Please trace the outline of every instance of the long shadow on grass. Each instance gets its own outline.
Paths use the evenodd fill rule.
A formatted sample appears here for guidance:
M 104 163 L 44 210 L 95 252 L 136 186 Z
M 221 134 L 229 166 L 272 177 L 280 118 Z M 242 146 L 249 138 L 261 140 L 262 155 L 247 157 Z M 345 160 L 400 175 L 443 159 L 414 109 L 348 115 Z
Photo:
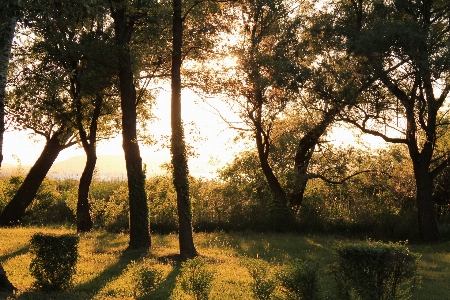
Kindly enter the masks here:
M 316 260 L 331 256 L 334 241 L 323 238 L 311 237 L 288 233 L 284 234 L 267 233 L 265 234 L 247 234 L 235 235 L 230 241 L 230 243 L 237 253 L 241 256 L 246 256 L 256 258 L 260 258 L 269 261 L 275 260 L 282 261 L 288 259 L 301 259 Z
M 83 284 L 76 286 L 73 290 L 76 294 L 77 292 L 88 293 L 94 295 L 96 294 L 112 280 L 120 275 L 127 267 L 132 261 L 138 259 L 147 253 L 148 249 L 136 250 L 128 250 L 123 251 L 117 262 L 103 270 L 98 276 L 87 282 Z
M 17 256 L 23 255 L 29 252 L 29 247 L 30 246 L 26 245 L 21 248 L 19 248 L 10 253 L 0 256 L 0 262 L 2 262 L 2 263 L 8 260 Z
M 177 276 L 180 274 L 180 269 L 181 263 L 177 262 L 173 265 L 173 269 L 171 271 L 162 282 L 161 282 L 156 290 L 152 292 L 142 296 L 137 299 L 140 300 L 145 300 L 149 299 L 156 300 L 164 300 L 169 299 L 172 294 L 173 290 L 175 289 L 176 281 Z
M 137 250 L 127 250 L 123 251 L 117 262 L 103 270 L 98 276 L 83 284 L 77 286 L 67 292 L 55 292 L 47 293 L 40 291 L 28 291 L 21 294 L 16 298 L 20 300 L 31 299 L 63 299 L 67 300 L 74 299 L 89 299 L 96 295 L 98 292 L 112 280 L 120 275 L 126 268 L 131 261 L 138 259 L 147 253 L 147 249 Z

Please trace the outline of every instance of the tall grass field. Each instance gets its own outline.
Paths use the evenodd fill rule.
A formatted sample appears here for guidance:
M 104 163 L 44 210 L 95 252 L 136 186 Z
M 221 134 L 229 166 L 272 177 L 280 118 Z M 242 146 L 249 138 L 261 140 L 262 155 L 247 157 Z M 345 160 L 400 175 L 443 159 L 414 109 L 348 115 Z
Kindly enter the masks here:
M 2 299 L 83 299 L 194 299 L 184 291 L 180 284 L 181 262 L 177 260 L 178 246 L 177 234 L 152 235 L 152 248 L 147 251 L 127 251 L 128 235 L 97 231 L 80 235 L 79 256 L 72 289 L 61 292 L 43 292 L 32 288 L 33 280 L 29 268 L 32 257 L 29 248 L 31 236 L 36 233 L 67 234 L 76 234 L 74 229 L 63 227 L 55 228 L 43 227 L 0 228 L 0 260 L 11 282 L 18 288 L 18 292 L 12 296 L 3 295 Z M 197 249 L 215 274 L 209 299 L 255 299 L 252 292 L 252 278 L 242 262 L 244 258 L 258 258 L 269 263 L 272 274 L 280 272 L 286 263 L 296 259 L 312 261 L 318 265 L 320 299 L 335 299 L 334 281 L 328 267 L 335 259 L 335 247 L 341 243 L 353 241 L 330 235 L 317 236 L 288 233 L 281 234 L 244 232 L 240 233 L 217 233 L 197 233 L 194 238 Z M 418 273 L 421 278 L 420 288 L 414 290 L 411 299 L 446 300 L 450 299 L 450 241 L 430 245 L 408 244 L 410 251 L 421 254 Z M 137 270 L 141 269 L 145 266 L 158 271 L 162 276 L 156 288 L 149 293 L 140 290 Z M 287 299 L 280 288 L 276 288 L 270 299 Z

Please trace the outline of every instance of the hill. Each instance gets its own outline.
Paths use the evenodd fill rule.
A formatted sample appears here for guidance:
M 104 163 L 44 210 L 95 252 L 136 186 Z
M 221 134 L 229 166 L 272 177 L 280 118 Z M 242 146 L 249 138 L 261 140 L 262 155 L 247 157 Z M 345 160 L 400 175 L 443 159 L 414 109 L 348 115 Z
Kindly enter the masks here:
M 109 156 L 98 156 L 96 167 L 96 176 L 101 179 L 126 179 L 126 171 L 125 160 L 123 156 L 117 156 L 111 155 Z M 76 179 L 80 177 L 83 171 L 86 161 L 86 156 L 77 156 L 54 164 L 47 175 L 53 178 L 74 178 Z M 143 160 L 144 165 L 146 163 L 147 173 L 149 176 L 160 175 L 164 173 L 164 170 L 160 167 L 164 162 L 148 158 Z
M 126 170 L 124 157 L 119 155 L 100 155 L 97 160 L 96 169 L 96 178 L 103 180 L 126 180 Z M 86 161 L 86 156 L 77 156 L 63 161 L 54 163 L 47 176 L 55 179 L 79 179 L 83 171 Z M 190 174 L 195 177 L 213 177 L 218 166 L 211 165 L 208 161 L 194 158 L 190 164 Z M 146 166 L 146 171 L 147 177 L 150 177 L 164 174 L 168 172 L 162 165 L 167 162 L 157 158 L 143 158 L 143 162 Z M 26 174 L 32 166 L 22 166 L 4 163 L 0 169 L 0 176 L 7 177 L 16 174 Z

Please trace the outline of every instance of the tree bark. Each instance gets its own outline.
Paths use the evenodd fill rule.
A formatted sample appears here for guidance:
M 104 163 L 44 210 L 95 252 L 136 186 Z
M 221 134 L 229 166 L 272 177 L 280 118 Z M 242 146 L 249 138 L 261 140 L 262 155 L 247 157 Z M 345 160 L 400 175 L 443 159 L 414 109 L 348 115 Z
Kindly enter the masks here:
M 289 211 L 287 204 L 286 194 L 269 164 L 268 159 L 269 148 L 268 141 L 263 140 L 262 132 L 257 129 L 256 132 L 255 137 L 258 154 L 261 168 L 269 186 L 273 194 L 273 201 L 269 208 L 269 222 L 271 226 L 271 229 L 279 231 L 289 230 L 293 223 L 293 219 L 292 215 Z
M 184 131 L 181 118 L 181 76 L 182 54 L 183 29 L 182 8 L 182 4 L 181 0 L 173 0 L 173 45 L 172 58 L 171 77 L 172 81 L 171 118 L 172 136 L 171 147 L 173 170 L 173 181 L 177 195 L 177 208 L 179 224 L 179 241 L 180 255 L 185 258 L 196 257 L 198 254 L 193 241 L 191 205 L 189 192 L 188 169 L 184 136 Z
M 268 161 L 268 154 L 269 150 L 267 149 L 269 146 L 266 141 L 263 140 L 262 133 L 261 131 L 257 129 L 255 137 L 258 154 L 259 159 L 262 170 L 265 177 L 271 189 L 274 194 L 275 202 L 279 205 L 286 206 L 286 194 L 274 173 Z
M 6 17 L 6 21 L 1 25 L 4 26 L 0 35 L 0 82 L 0 167 L 3 160 L 3 138 L 5 129 L 4 120 L 4 115 L 6 87 L 9 62 L 12 44 L 13 39 L 17 20 L 16 16 L 7 18 Z
M 428 166 L 420 166 L 420 163 L 415 162 L 414 172 L 416 184 L 416 200 L 418 219 L 419 235 L 422 241 L 429 242 L 437 241 L 440 237 L 439 231 L 436 220 L 436 213 L 433 198 L 433 178 L 428 170 Z
M 70 146 L 65 144 L 68 140 L 60 137 L 64 132 L 62 130 L 55 133 L 47 142 L 40 156 L 30 170 L 25 179 L 13 198 L 5 207 L 0 216 L 0 225 L 15 225 L 20 223 L 25 212 L 28 207 L 32 202 L 41 184 L 60 152 Z
M 251 77 L 254 81 L 253 99 L 249 99 L 249 102 L 254 103 L 254 109 L 248 114 L 253 124 L 255 132 L 255 140 L 260 164 L 262 171 L 273 194 L 273 199 L 269 209 L 269 217 L 268 222 L 273 230 L 282 231 L 289 229 L 293 223 L 293 216 L 288 210 L 286 194 L 278 179 L 271 168 L 268 160 L 270 151 L 270 143 L 268 134 L 263 129 L 262 115 L 264 99 L 262 90 L 258 85 L 258 80 L 260 79 L 260 75 L 257 69 L 252 69 Z
M 320 138 L 325 132 L 329 125 L 333 122 L 336 115 L 340 110 L 340 107 L 334 106 L 323 114 L 322 120 L 317 124 L 302 137 L 298 143 L 296 154 L 294 159 L 294 163 L 297 174 L 297 184 L 291 196 L 290 202 L 291 206 L 297 207 L 301 205 L 308 180 L 307 172 L 309 164 L 315 148 L 318 143 Z
M 1 35 L 0 42 L 0 47 L 1 51 L 0 56 L 0 168 L 3 160 L 3 140 L 5 129 L 4 119 L 5 111 L 5 98 L 7 78 L 11 49 L 17 20 L 16 16 L 12 16 L 14 17 L 7 18 L 5 23 L 3 25 L 3 31 Z M 2 265 L 0 263 L 0 291 L 4 291 L 10 293 L 17 291 L 17 288 L 10 282 Z
M 82 122 L 81 103 L 78 102 L 77 107 L 77 120 L 81 141 L 86 154 L 86 164 L 81 177 L 80 180 L 78 192 L 77 213 L 77 232 L 87 232 L 91 230 L 93 225 L 92 219 L 90 214 L 90 210 L 89 199 L 88 201 L 90 186 L 92 181 L 97 159 L 96 150 L 98 120 L 100 116 L 101 108 L 103 101 L 103 96 L 99 94 L 96 98 L 94 110 L 90 125 L 89 138 L 83 127 Z
M 136 94 L 132 70 L 130 49 L 129 45 L 133 28 L 133 18 L 127 14 L 126 3 L 119 1 L 117 7 L 112 9 L 112 16 L 114 20 L 115 35 L 118 48 L 118 63 L 119 85 L 121 99 L 123 148 L 125 157 L 128 181 L 130 218 L 130 235 L 129 248 L 149 248 L 151 244 L 149 215 L 145 185 L 145 177 L 143 172 L 139 146 L 137 139 L 137 116 L 136 107 L 137 103 Z
M 89 194 L 90 186 L 93 176 L 97 159 L 95 145 L 89 149 L 85 149 L 87 159 L 86 164 L 80 179 L 78 191 L 77 212 L 77 232 L 89 232 L 93 226 L 93 222 L 90 213 L 90 207 L 88 198 Z

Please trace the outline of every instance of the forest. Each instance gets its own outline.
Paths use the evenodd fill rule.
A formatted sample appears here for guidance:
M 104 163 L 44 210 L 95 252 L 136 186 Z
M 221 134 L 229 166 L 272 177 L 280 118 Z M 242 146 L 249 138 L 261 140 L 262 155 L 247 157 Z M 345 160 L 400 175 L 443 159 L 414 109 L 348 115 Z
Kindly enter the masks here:
M 0 179 L 0 224 L 5 231 L 23 228 L 63 226 L 79 238 L 102 233 L 128 237 L 126 251 L 153 251 L 155 239 L 175 233 L 178 239 L 176 259 L 181 265 L 179 280 L 184 291 L 194 290 L 194 299 L 207 299 L 208 293 L 195 293 L 195 286 L 181 275 L 187 268 L 200 268 L 206 288 L 211 279 L 195 241 L 198 234 L 267 234 L 275 236 L 308 235 L 333 236 L 339 239 L 369 240 L 370 251 L 355 242 L 356 251 L 375 253 L 387 251 L 403 264 L 405 278 L 413 278 L 416 254 L 407 255 L 406 244 L 435 245 L 448 242 L 450 235 L 450 135 L 449 131 L 450 53 L 450 3 L 445 0 L 351 0 L 329 1 L 248 0 L 232 1 L 200 0 L 39 0 L 1 0 L 0 5 L 1 25 L 0 40 L 0 167 L 5 130 L 28 131 L 45 139 L 45 147 L 28 173 Z M 188 161 L 201 146 L 201 133 L 187 129 L 182 119 L 183 98 L 187 89 L 202 98 L 219 100 L 240 120 L 227 120 L 227 112 L 211 107 L 235 133 L 234 143 L 244 143 L 248 146 L 217 172 L 215 178 L 195 178 L 189 174 Z M 172 161 L 164 166 L 165 175 L 150 174 L 142 162 L 140 146 L 156 142 L 149 128 L 159 89 L 170 85 L 170 114 L 171 134 L 166 145 L 170 150 Z M 98 143 L 121 135 L 127 175 L 125 181 L 99 180 L 95 173 Z M 79 180 L 54 180 L 46 176 L 61 151 L 78 145 L 86 153 L 86 164 Z M 251 273 L 254 297 L 258 299 L 278 299 L 275 283 L 257 281 L 266 277 L 259 261 L 240 261 Z M 335 128 L 384 140 L 384 146 L 375 148 L 361 142 L 342 146 L 330 142 Z M 344 299 L 362 299 L 352 276 L 346 281 L 334 275 Z M 289 275 L 276 277 L 285 291 L 294 271 L 311 272 L 305 277 L 312 278 L 316 269 L 294 264 Z M 391 296 L 380 293 L 366 299 L 396 299 L 397 285 L 404 278 L 394 278 Z M 349 262 L 344 262 L 345 247 L 336 251 L 342 260 L 334 264 L 334 272 L 346 272 Z M 41 241 L 36 235 L 31 238 L 30 250 L 38 252 Z M 142 269 L 140 275 L 158 279 L 162 273 Z M 313 299 L 317 296 L 296 295 L 292 299 Z M 373 290 L 366 279 L 362 290 Z M 0 276 L 9 283 L 2 266 Z

